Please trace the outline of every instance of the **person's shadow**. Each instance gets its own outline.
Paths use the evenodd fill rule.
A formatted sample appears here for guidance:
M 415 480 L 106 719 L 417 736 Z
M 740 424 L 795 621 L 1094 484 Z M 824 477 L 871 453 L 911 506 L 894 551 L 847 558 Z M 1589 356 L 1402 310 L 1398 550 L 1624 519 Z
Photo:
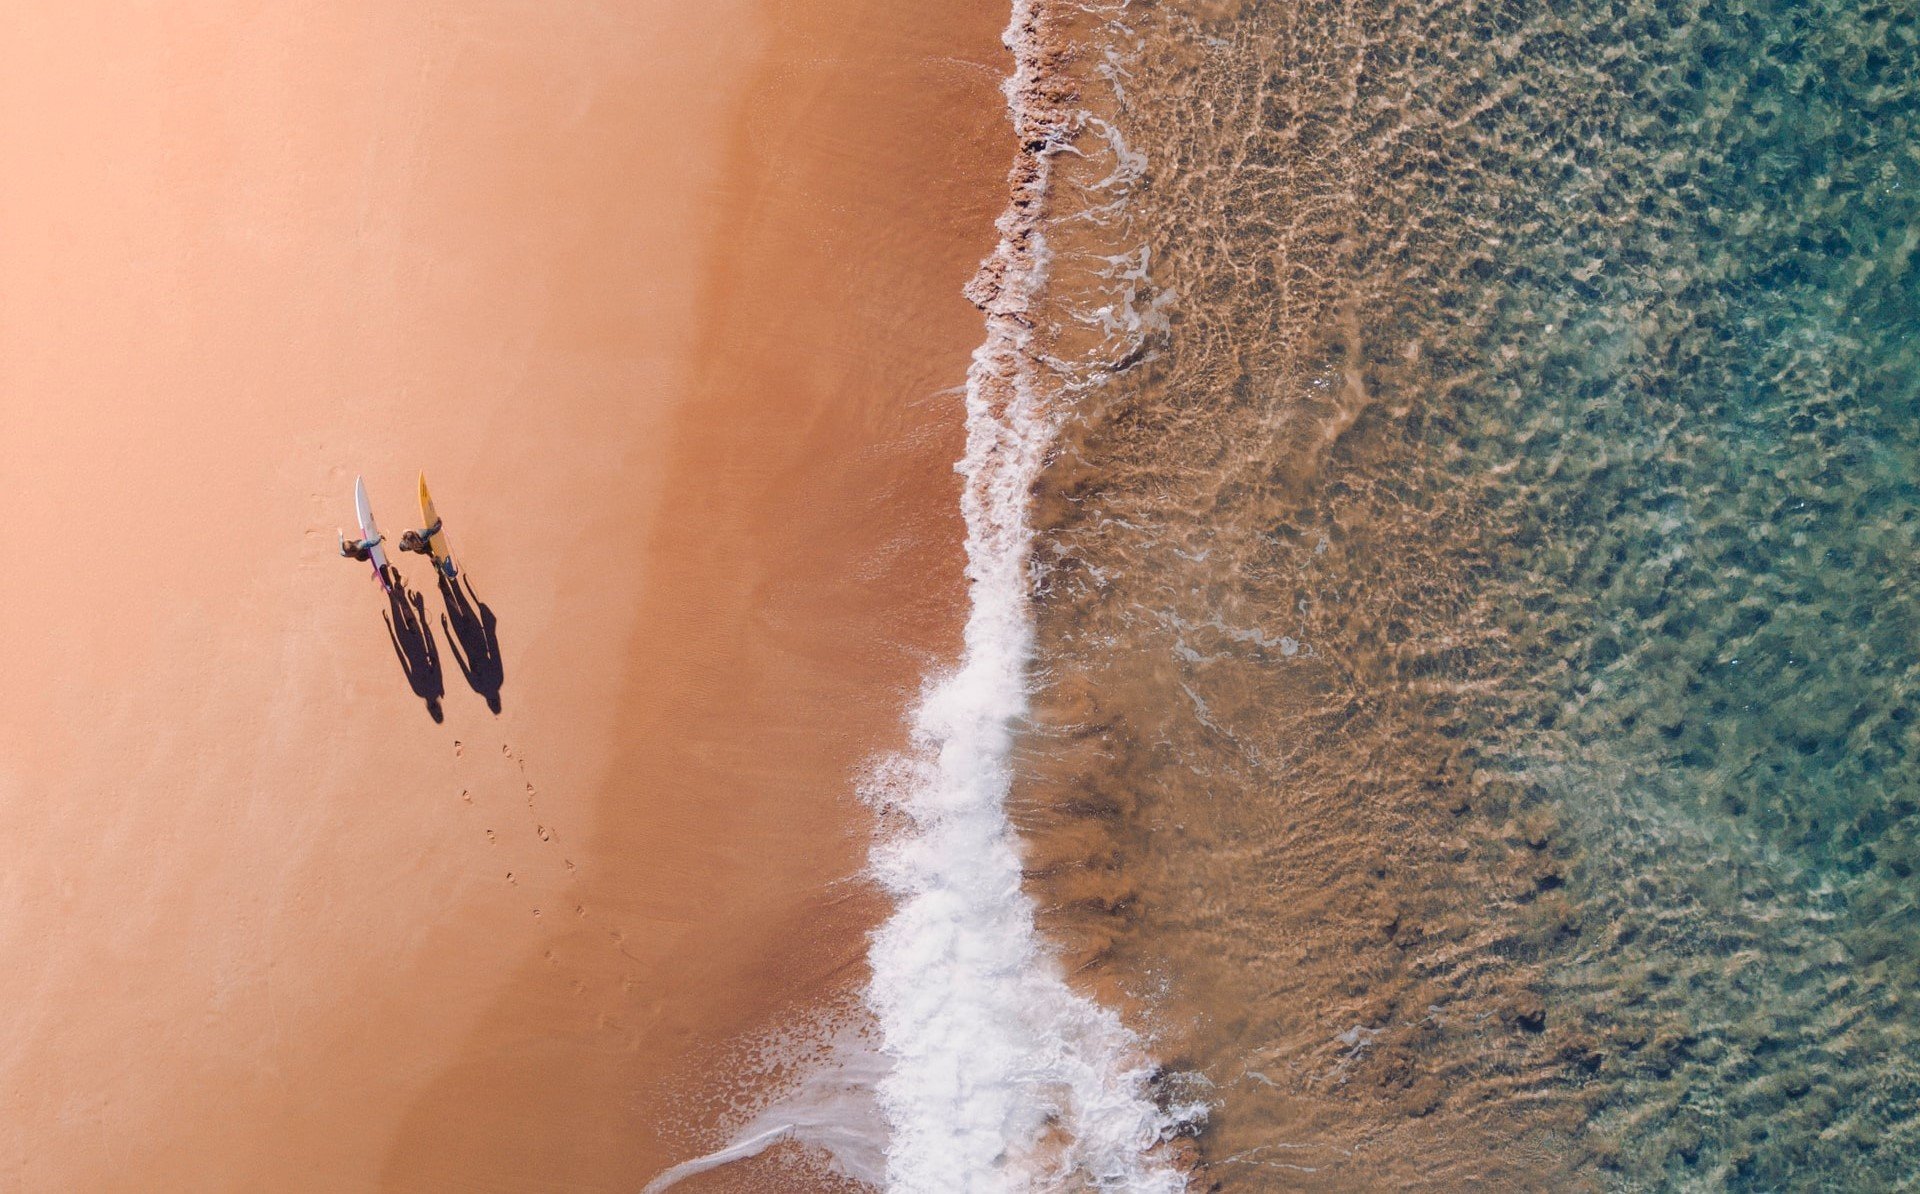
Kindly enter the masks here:
M 470 687 L 484 697 L 491 712 L 497 715 L 501 710 L 501 690 L 505 674 L 497 633 L 497 620 L 491 608 L 479 600 L 473 590 L 467 573 L 463 571 L 456 582 L 441 573 L 437 579 L 447 612 L 442 617 L 442 626 L 448 638 L 450 651 Z
M 441 702 L 445 690 L 440 658 L 426 615 L 424 597 L 408 589 L 396 574 L 390 596 L 390 611 L 383 613 L 390 640 L 413 692 L 425 702 L 428 712 L 436 723 L 444 720 Z

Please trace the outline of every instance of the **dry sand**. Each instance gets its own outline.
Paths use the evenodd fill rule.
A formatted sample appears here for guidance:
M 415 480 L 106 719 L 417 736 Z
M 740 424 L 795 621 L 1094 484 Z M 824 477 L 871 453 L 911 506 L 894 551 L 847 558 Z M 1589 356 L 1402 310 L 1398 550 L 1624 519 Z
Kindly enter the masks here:
M 849 780 L 863 758 L 893 741 L 922 670 L 953 651 L 961 611 L 955 386 L 981 327 L 959 290 L 990 245 L 1009 148 L 999 96 L 999 0 L 930 7 L 875 0 L 258 5 L 208 0 L 158 6 L 14 5 L 0 20 L 0 470 L 0 660 L 1 976 L 0 1189 L 632 1189 L 703 1143 L 727 1045 L 854 981 L 878 901 L 856 883 L 865 826 Z M 412 478 L 424 466 L 476 594 L 496 615 L 505 675 L 497 717 L 452 664 L 425 562 L 394 555 L 435 625 L 446 689 L 439 723 L 402 678 L 368 568 L 334 557 L 360 471 L 388 535 L 417 522 Z

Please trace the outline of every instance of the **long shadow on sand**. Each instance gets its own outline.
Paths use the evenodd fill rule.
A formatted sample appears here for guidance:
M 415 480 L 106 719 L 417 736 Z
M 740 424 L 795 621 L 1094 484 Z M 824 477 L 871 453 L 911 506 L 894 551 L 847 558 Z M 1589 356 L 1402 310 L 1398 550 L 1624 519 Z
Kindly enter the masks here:
M 428 712 L 436 723 L 444 720 L 441 700 L 445 692 L 441 661 L 426 615 L 424 596 L 405 587 L 404 581 L 394 575 L 389 610 L 382 614 L 392 644 L 413 692 L 425 702 Z
M 500 652 L 496 618 L 491 608 L 479 600 L 472 588 L 468 575 L 464 571 L 457 582 L 440 573 L 438 583 L 447 612 L 442 617 L 442 627 L 448 638 L 450 651 L 470 687 L 484 697 L 491 712 L 498 714 L 501 710 L 501 690 L 504 679 L 504 667 Z

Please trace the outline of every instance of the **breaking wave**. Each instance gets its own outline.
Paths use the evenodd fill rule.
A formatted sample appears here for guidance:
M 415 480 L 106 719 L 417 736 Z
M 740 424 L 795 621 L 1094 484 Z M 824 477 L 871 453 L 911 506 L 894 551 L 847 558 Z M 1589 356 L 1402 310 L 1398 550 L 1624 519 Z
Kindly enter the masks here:
M 1034 648 L 1029 495 L 1059 424 L 1057 363 L 1037 342 L 1030 311 L 1046 280 L 1050 259 L 1043 223 L 1055 161 L 1090 124 L 1045 78 L 1049 50 L 1038 4 L 1017 0 L 1006 38 L 1016 62 L 1005 89 L 1021 148 L 999 243 L 968 291 L 986 315 L 986 339 L 974 355 L 966 387 L 968 446 L 961 463 L 970 606 L 959 667 L 929 683 L 912 718 L 912 749 L 878 767 L 868 786 L 884 817 L 871 868 L 898 904 L 873 940 L 868 1001 L 889 1066 L 877 1093 L 891 1130 L 886 1181 L 894 1191 L 989 1191 L 1091 1187 L 1153 1192 L 1185 1189 L 1185 1177 L 1163 1146 L 1200 1109 L 1163 1107 L 1153 1095 L 1154 1064 L 1115 1012 L 1071 988 L 1059 960 L 1036 931 L 1034 902 L 1023 889 L 1020 846 L 1006 809 L 1017 732 L 1029 712 L 1029 670 Z

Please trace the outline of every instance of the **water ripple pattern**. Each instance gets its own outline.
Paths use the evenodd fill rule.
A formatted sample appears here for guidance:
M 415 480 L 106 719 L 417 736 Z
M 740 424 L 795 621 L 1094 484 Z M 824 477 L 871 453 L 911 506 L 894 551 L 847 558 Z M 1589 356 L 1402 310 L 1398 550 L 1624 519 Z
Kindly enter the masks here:
M 1138 346 L 1065 414 L 1034 493 L 1038 690 L 1015 797 L 1042 926 L 1082 973 L 1157 1011 L 1162 1056 L 1205 1077 L 1215 1111 L 1199 1143 L 1201 1173 L 1224 1188 L 1911 1189 L 1920 1167 L 1920 717 L 1920 435 L 1920 137 L 1920 11 L 1874 0 L 1168 0 L 1134 7 L 1075 67 L 1117 83 L 1096 111 L 1144 172 L 1104 219 L 1105 275 L 1079 261 L 1088 334 L 1138 326 Z

